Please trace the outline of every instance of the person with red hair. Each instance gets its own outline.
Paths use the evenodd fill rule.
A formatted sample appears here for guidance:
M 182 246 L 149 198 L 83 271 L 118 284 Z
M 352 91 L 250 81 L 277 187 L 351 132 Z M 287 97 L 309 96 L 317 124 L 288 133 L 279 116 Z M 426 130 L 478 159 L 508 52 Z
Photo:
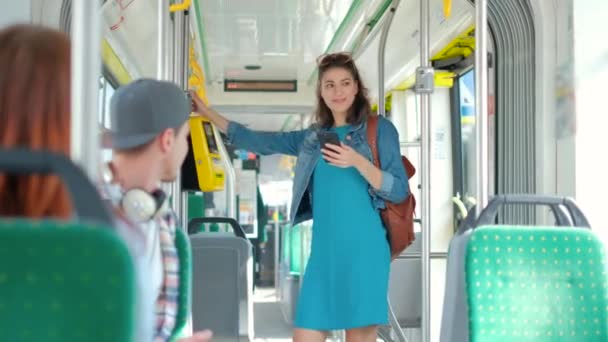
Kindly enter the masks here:
M 46 150 L 59 153 L 70 154 L 70 42 L 68 37 L 61 32 L 31 25 L 16 25 L 0 30 L 0 148 L 27 148 L 35 150 Z M 22 216 L 34 218 L 52 217 L 66 219 L 71 215 L 71 205 L 66 190 L 57 176 L 36 175 L 20 176 L 0 174 L 0 216 Z
M 0 29 L 0 148 L 25 148 L 33 150 L 43 150 L 70 155 L 71 47 L 69 37 L 59 31 L 34 25 L 20 24 Z M 73 209 L 66 189 L 57 176 L 37 175 L 16 176 L 0 173 L 0 217 L 14 217 L 70 219 Z M 154 319 L 156 297 L 150 286 L 150 272 L 148 260 L 144 258 L 145 238 L 116 210 L 117 216 L 115 230 L 125 240 L 132 254 L 138 275 L 137 312 L 137 323 L 135 341 L 153 341 L 155 332 Z M 204 342 L 210 340 L 212 335 L 209 331 L 203 331 L 182 339 L 177 342 Z

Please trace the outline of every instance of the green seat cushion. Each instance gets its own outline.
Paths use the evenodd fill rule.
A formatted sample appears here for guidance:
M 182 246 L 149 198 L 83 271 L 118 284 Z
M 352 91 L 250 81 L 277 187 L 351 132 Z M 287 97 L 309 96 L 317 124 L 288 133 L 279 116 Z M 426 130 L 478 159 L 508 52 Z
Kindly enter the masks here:
M 605 256 L 603 245 L 590 229 L 558 227 L 514 227 L 488 226 L 475 229 L 467 247 L 465 273 L 466 272 L 469 319 L 470 341 L 608 341 L 608 310 Z
M 0 341 L 131 341 L 134 333 L 135 305 L 134 265 L 127 248 L 121 239 L 110 228 L 74 223 L 61 223 L 53 221 L 18 220 L 0 220 L 0 298 Z

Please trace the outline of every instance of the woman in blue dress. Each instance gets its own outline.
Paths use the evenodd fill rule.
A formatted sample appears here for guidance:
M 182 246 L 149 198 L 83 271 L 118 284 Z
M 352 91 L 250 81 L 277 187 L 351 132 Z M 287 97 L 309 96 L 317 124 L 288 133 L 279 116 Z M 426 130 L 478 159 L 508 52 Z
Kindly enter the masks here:
M 345 329 L 348 342 L 376 340 L 377 326 L 387 324 L 388 318 L 387 296 L 391 256 L 390 249 L 379 211 L 385 207 L 385 201 L 401 202 L 408 193 L 407 176 L 401 161 L 398 134 L 391 122 L 383 118 L 378 121 L 378 151 L 382 170 L 374 166 L 366 134 L 367 120 L 372 113 L 366 91 L 354 62 L 348 54 L 337 53 L 321 56 L 318 63 L 317 104 L 314 124 L 307 129 L 284 133 L 258 132 L 250 130 L 235 122 L 230 122 L 208 107 L 192 92 L 195 110 L 215 124 L 221 131 L 225 132 L 232 143 L 244 149 L 263 154 L 281 153 L 297 156 L 291 212 L 291 221 L 295 224 L 313 218 L 313 234 L 311 251 L 298 301 L 293 341 L 324 341 L 329 331 Z M 319 135 L 331 131 L 338 135 L 340 143 L 321 146 Z

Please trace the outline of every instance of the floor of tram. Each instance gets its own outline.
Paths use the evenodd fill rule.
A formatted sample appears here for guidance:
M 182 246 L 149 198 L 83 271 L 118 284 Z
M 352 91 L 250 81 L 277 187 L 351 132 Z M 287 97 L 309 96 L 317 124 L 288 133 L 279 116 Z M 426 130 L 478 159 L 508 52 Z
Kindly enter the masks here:
M 275 288 L 270 288 L 256 287 L 253 298 L 254 304 L 254 342 L 280 342 L 292 340 L 292 328 L 285 320 L 281 311 L 280 304 L 276 296 Z

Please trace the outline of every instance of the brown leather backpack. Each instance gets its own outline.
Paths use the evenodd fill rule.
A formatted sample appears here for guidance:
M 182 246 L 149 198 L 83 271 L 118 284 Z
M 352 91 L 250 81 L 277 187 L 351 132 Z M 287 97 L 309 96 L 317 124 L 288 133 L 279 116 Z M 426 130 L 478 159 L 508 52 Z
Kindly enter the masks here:
M 398 256 L 415 240 L 414 229 L 414 213 L 416 204 L 416 200 L 410 190 L 407 196 L 401 203 L 394 203 L 386 201 L 386 209 L 380 210 L 381 217 L 388 234 L 387 235 L 390 245 L 392 261 Z M 367 134 L 368 142 L 371 148 L 374 164 L 376 167 L 381 168 L 380 161 L 378 156 L 377 137 L 378 116 L 370 116 L 367 123 Z M 402 161 L 409 180 L 415 173 L 415 168 L 409 160 L 404 156 L 402 156 Z

